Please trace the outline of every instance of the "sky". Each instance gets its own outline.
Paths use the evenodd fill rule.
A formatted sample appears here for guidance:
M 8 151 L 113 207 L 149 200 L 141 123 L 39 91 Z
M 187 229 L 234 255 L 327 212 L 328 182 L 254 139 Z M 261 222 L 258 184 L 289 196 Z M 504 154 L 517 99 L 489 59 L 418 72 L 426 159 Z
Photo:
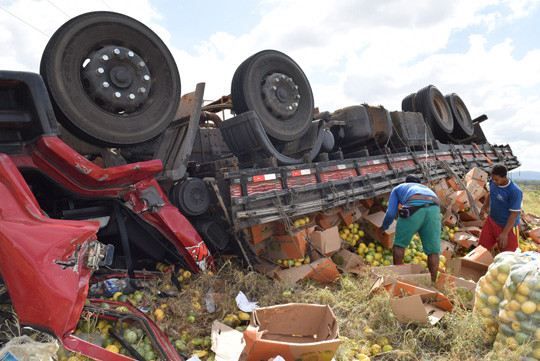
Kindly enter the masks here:
M 160 36 L 175 57 L 182 83 L 182 93 L 192 92 L 199 81 L 206 83 L 205 100 L 214 100 L 229 94 L 234 71 L 247 58 L 258 51 L 269 49 L 284 52 L 297 62 L 311 82 L 316 106 L 321 110 L 333 111 L 347 106 L 361 104 L 382 105 L 390 111 L 401 110 L 401 101 L 405 96 L 433 83 L 443 94 L 456 93 L 462 98 L 473 118 L 486 114 L 489 118 L 481 125 L 489 142 L 493 144 L 509 144 L 522 163 L 520 170 L 540 171 L 540 127 L 536 118 L 540 113 L 540 43 L 536 40 L 540 31 L 540 0 L 461 0 L 449 1 L 427 0 L 334 0 L 241 0 L 228 2 L 211 0 L 45 0 L 0 0 L 0 69 L 38 72 L 41 55 L 50 37 L 64 22 L 80 14 L 91 11 L 114 11 L 133 17 L 149 27 Z

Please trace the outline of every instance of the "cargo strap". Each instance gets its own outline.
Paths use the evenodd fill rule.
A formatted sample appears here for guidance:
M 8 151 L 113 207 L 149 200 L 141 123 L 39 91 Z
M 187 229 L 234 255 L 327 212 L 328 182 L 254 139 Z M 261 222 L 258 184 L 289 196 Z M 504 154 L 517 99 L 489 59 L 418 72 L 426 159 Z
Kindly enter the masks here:
M 472 143 L 481 154 L 487 161 L 490 165 L 493 165 L 491 160 L 481 151 L 480 150 L 477 144 L 476 143 Z

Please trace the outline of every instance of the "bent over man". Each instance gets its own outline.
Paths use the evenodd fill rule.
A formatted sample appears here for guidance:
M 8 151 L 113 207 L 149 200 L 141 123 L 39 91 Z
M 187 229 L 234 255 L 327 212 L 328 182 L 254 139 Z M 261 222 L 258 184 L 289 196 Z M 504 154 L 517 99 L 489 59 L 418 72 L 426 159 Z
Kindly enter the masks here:
M 440 208 L 439 207 L 440 201 L 434 192 L 429 188 L 421 184 L 420 178 L 410 175 L 406 179 L 405 183 L 397 186 L 392 190 L 390 197 L 387 211 L 381 228 L 387 230 L 398 212 L 398 205 L 402 204 L 397 222 L 393 250 L 393 256 L 394 264 L 398 265 L 403 263 L 405 249 L 409 244 L 413 236 L 418 233 L 422 243 L 424 252 L 428 256 L 427 263 L 432 282 L 436 282 L 439 264 L 439 254 L 441 250 L 440 238 L 441 230 Z

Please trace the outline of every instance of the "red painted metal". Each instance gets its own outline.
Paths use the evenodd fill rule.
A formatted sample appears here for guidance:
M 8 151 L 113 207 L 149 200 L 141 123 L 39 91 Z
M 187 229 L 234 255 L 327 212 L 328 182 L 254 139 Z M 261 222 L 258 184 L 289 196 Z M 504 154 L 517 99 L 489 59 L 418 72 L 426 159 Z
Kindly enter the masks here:
M 40 169 L 64 186 L 78 194 L 88 196 L 101 196 L 121 198 L 129 202 L 134 213 L 153 225 L 174 244 L 181 254 L 185 256 L 193 271 L 197 272 L 214 268 L 213 259 L 210 255 L 206 246 L 191 224 L 170 202 L 153 176 L 162 169 L 161 160 L 155 160 L 112 167 L 104 169 L 89 161 L 71 148 L 58 138 L 52 136 L 42 138 L 38 140 L 34 151 L 27 150 L 30 155 L 25 157 L 20 156 L 12 158 L 17 165 L 33 166 Z M 160 196 L 165 203 L 164 207 L 150 207 L 145 200 L 141 197 L 142 191 L 152 187 L 157 190 Z M 208 256 L 201 260 L 202 255 Z
M 58 220 L 47 218 L 41 210 L 24 179 L 14 164 L 7 155 L 0 154 L 0 193 L 2 197 L 0 204 L 0 272 L 4 280 L 20 322 L 49 330 L 60 338 L 74 331 L 86 299 L 91 271 L 84 263 L 89 241 L 95 240 L 95 235 L 99 227 L 99 222 Z M 56 263 L 65 262 L 74 258 L 74 265 L 65 267 Z

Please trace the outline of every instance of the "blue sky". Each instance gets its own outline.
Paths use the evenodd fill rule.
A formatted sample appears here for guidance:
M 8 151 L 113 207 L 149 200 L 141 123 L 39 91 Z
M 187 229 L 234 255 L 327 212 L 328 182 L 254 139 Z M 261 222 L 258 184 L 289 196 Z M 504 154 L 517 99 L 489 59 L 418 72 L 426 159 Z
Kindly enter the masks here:
M 463 99 L 473 117 L 485 114 L 489 117 L 483 127 L 489 141 L 498 144 L 510 144 L 522 162 L 522 170 L 540 171 L 540 129 L 537 118 L 540 113 L 540 44 L 536 38 L 540 31 L 540 0 L 457 0 L 452 2 L 432 0 L 393 0 L 381 1 L 357 0 L 273 0 L 253 1 L 109 0 L 79 1 L 68 0 L 0 0 L 0 64 L 3 69 L 38 72 L 41 55 L 50 35 L 69 18 L 88 11 L 104 10 L 120 12 L 133 17 L 152 28 L 166 43 L 175 57 L 181 75 L 183 92 L 192 91 L 198 82 L 206 82 L 205 99 L 211 100 L 230 93 L 230 83 L 235 70 L 242 61 L 254 53 L 264 49 L 275 49 L 288 54 L 300 65 L 310 80 L 317 106 L 322 110 L 334 110 L 351 105 L 365 103 L 384 106 L 391 111 L 400 110 L 403 97 L 429 84 L 435 84 L 444 94 L 457 93 Z

